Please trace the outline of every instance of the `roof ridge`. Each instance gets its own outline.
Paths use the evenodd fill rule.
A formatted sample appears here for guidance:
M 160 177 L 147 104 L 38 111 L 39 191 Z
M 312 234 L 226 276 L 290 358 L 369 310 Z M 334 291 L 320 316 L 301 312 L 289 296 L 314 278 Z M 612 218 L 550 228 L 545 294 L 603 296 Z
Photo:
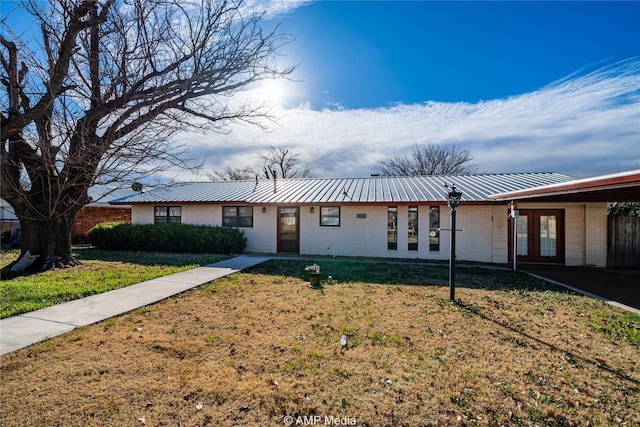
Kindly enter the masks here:
M 326 177 L 300 177 L 278 178 L 277 182 L 298 180 L 296 181 L 331 180 L 385 179 L 401 178 L 405 179 L 433 177 L 435 178 L 442 177 L 470 177 L 493 176 L 514 176 L 537 175 L 552 175 L 567 176 L 573 179 L 577 178 L 558 172 L 545 171 L 541 172 L 490 172 L 467 174 L 442 174 L 420 175 L 387 175 L 365 176 L 348 176 Z M 185 181 L 168 183 L 164 186 L 198 184 L 232 183 L 249 182 L 254 183 L 256 179 L 244 179 L 242 180 L 228 180 L 206 181 Z M 259 178 L 258 181 L 262 182 L 274 180 L 270 178 Z

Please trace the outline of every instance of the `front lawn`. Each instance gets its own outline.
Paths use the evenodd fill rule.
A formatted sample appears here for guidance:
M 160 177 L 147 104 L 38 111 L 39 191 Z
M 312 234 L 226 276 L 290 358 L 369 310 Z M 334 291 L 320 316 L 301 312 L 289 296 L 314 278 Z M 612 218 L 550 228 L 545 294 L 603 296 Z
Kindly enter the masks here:
M 416 263 L 370 263 L 340 260 L 321 260 L 323 289 L 310 288 L 304 268 L 310 261 L 273 260 L 154 305 L 75 331 L 1 357 L 2 425 L 108 425 L 256 426 L 315 425 L 403 426 L 489 425 L 494 426 L 638 426 L 640 401 L 640 317 L 520 274 L 478 269 L 459 269 L 458 304 L 449 303 L 445 268 Z M 342 335 L 348 337 L 346 349 L 339 344 Z
M 59 269 L 32 275 L 19 274 L 4 268 L 0 273 L 0 318 L 16 315 L 90 295 L 104 292 L 203 265 L 214 263 L 227 258 L 229 256 L 202 254 L 174 254 L 99 250 L 87 247 L 74 248 L 74 255 L 81 260 L 83 265 L 65 269 Z M 7 266 L 19 256 L 18 250 L 0 252 L 0 266 Z

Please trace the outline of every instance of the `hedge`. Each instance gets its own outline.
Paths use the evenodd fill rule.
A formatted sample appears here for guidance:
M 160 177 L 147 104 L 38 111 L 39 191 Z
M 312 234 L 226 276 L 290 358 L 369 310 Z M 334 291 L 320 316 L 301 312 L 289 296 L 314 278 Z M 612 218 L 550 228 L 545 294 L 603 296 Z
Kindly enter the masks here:
M 185 224 L 137 224 L 108 222 L 97 225 L 90 230 L 88 236 L 93 245 L 106 249 L 187 253 L 216 253 L 220 254 L 241 253 L 246 247 L 246 238 L 243 231 L 235 228 Z

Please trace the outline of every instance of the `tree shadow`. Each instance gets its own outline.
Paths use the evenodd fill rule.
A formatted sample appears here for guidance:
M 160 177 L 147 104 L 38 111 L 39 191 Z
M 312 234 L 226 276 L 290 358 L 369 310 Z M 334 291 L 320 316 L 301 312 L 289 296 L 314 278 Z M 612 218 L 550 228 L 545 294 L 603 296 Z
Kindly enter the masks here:
M 393 261 L 376 259 L 321 257 L 311 257 L 302 259 L 275 259 L 253 267 L 246 271 L 254 273 L 278 275 L 308 280 L 309 276 L 304 267 L 314 263 L 320 265 L 320 281 L 325 284 L 330 276 L 333 283 L 361 282 L 384 285 L 437 286 L 447 286 L 449 277 L 448 266 L 445 262 L 438 262 L 414 260 L 410 261 L 402 260 Z M 563 294 L 576 294 L 570 290 L 533 277 L 525 273 L 511 271 L 505 268 L 469 264 L 459 266 L 456 271 L 456 288 L 477 289 L 500 291 L 551 291 Z
M 317 262 L 321 267 L 321 283 L 326 283 L 330 275 L 332 284 L 360 282 L 385 285 L 434 286 L 440 287 L 448 285 L 448 266 L 444 264 L 420 262 L 366 260 L 341 258 L 311 258 L 307 259 L 282 259 L 274 260 L 252 267 L 248 272 L 288 276 L 308 280 L 308 273 L 304 272 L 304 267 Z M 479 289 L 500 292 L 515 292 L 525 294 L 529 292 L 550 292 L 567 295 L 580 295 L 571 290 L 531 276 L 522 272 L 513 272 L 504 268 L 490 268 L 472 265 L 467 265 L 456 270 L 457 281 L 456 288 Z M 611 367 L 602 362 L 574 353 L 517 328 L 505 322 L 484 313 L 482 308 L 459 300 L 454 303 L 464 310 L 552 350 L 565 354 L 568 360 L 578 361 L 594 366 L 634 385 L 634 390 L 640 391 L 640 381 L 617 369 Z
M 80 265 L 87 261 L 97 261 L 121 263 L 133 264 L 142 266 L 149 265 L 160 265 L 173 266 L 196 265 L 202 266 L 222 261 L 232 257 L 232 255 L 204 254 L 177 253 L 155 252 L 129 251 L 105 250 L 87 246 L 88 247 L 73 247 L 73 255 Z M 0 270 L 0 281 L 11 280 L 19 277 L 32 275 L 42 273 L 41 271 L 33 271 L 29 269 L 22 271 L 12 271 L 11 267 L 17 260 L 7 265 L 3 266 Z
M 564 354 L 568 360 L 577 361 L 594 366 L 598 369 L 602 370 L 614 375 L 619 378 L 634 384 L 633 391 L 640 392 L 640 381 L 619 370 L 606 365 L 606 363 L 591 359 L 580 355 L 568 350 L 561 348 L 555 344 L 549 343 L 538 337 L 514 327 L 507 323 L 491 317 L 484 313 L 476 306 L 472 304 L 457 300 L 455 305 L 470 313 L 478 316 L 482 319 L 501 327 L 526 338 L 554 351 L 556 351 Z

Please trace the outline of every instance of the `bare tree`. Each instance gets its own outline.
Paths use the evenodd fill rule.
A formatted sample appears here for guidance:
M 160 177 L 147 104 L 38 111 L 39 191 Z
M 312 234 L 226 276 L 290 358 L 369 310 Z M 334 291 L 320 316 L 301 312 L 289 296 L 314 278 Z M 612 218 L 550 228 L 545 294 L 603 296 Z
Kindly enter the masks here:
M 294 178 L 299 177 L 306 178 L 314 176 L 311 169 L 303 164 L 299 159 L 299 154 L 286 147 L 270 146 L 267 152 L 260 152 L 258 155 L 262 162 L 259 167 L 248 166 L 241 168 L 236 168 L 229 166 L 221 170 L 216 169 L 205 175 L 212 181 L 223 181 L 257 179 L 259 176 L 267 179 L 280 178 Z
M 431 175 L 464 174 L 476 173 L 477 169 L 469 150 L 460 150 L 454 145 L 449 145 L 441 146 L 433 144 L 421 145 L 416 144 L 410 153 L 406 153 L 397 155 L 388 160 L 379 162 L 375 167 L 376 171 L 383 175 L 390 176 L 408 176 Z
M 41 255 L 35 269 L 47 269 L 58 264 L 72 264 L 70 233 L 76 214 L 89 200 L 86 189 L 97 183 L 132 181 L 171 165 L 188 166 L 183 148 L 170 139 L 178 132 L 187 129 L 227 131 L 230 124 L 238 120 L 259 124 L 269 113 L 264 108 L 235 102 L 234 94 L 248 85 L 262 79 L 288 75 L 295 68 L 274 66 L 275 55 L 291 38 L 276 31 L 263 31 L 260 15 L 245 13 L 239 0 L 201 0 L 197 3 L 174 0 L 155 1 L 137 0 L 122 2 L 115 0 L 34 0 L 19 3 L 33 18 L 41 33 L 41 44 L 29 43 L 14 34 L 4 16 L 0 38 L 1 82 L 6 89 L 0 97 L 2 105 L 0 116 L 1 197 L 11 204 L 22 225 L 22 251 Z
M 267 152 L 263 153 L 259 153 L 259 158 L 263 160 L 261 168 L 263 176 L 268 179 L 277 178 L 306 178 L 313 177 L 312 169 L 303 165 L 299 158 L 299 153 L 294 152 L 289 148 L 278 146 L 270 146 Z
M 255 171 L 250 167 L 242 168 L 233 168 L 229 166 L 221 170 L 215 170 L 211 173 L 206 174 L 208 178 L 212 181 L 228 181 L 247 180 L 255 178 L 257 175 Z

